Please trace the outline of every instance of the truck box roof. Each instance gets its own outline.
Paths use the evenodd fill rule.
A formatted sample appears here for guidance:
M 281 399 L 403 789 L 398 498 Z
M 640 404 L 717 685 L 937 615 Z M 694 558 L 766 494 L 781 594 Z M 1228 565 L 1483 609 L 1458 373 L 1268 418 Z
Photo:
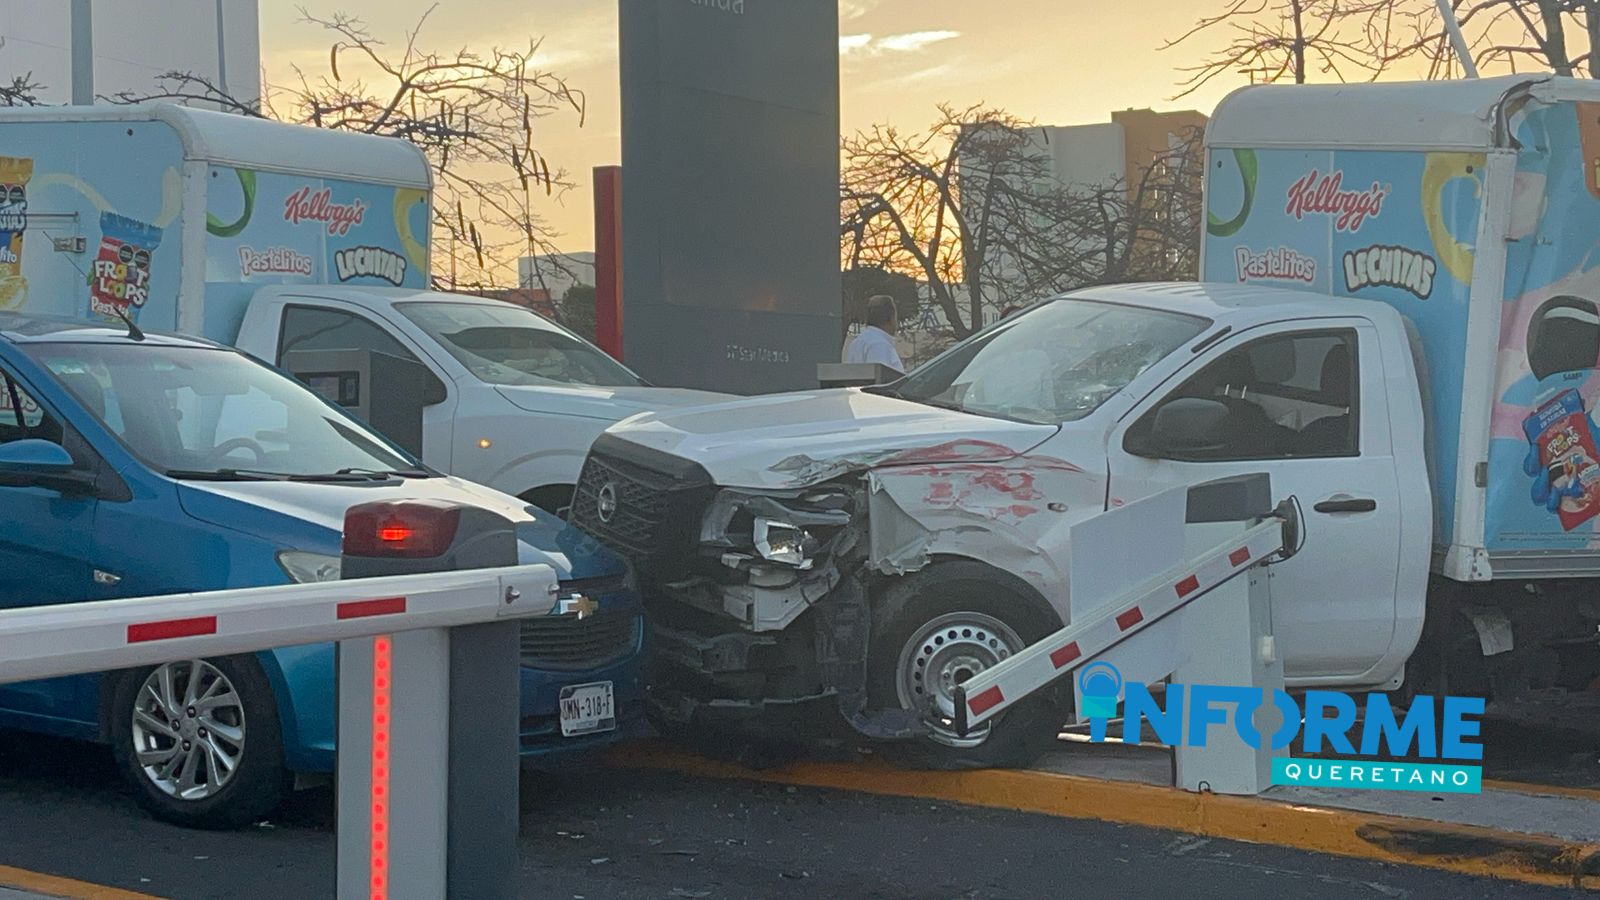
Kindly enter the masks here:
M 296 125 L 267 119 L 163 103 L 82 107 L 0 108 L 0 123 L 60 123 L 96 121 L 161 122 L 175 129 L 183 145 L 185 158 L 245 168 L 331 177 L 427 190 L 432 188 L 431 168 L 419 147 L 400 139 Z
M 1510 101 L 1527 94 L 1546 102 L 1563 100 L 1600 101 L 1600 81 L 1535 74 L 1439 81 L 1314 85 L 1260 85 L 1236 89 L 1219 104 L 1208 127 L 1206 139 L 1209 146 L 1261 149 L 1276 147 L 1457 150 L 1486 150 L 1505 145 L 1503 123 Z

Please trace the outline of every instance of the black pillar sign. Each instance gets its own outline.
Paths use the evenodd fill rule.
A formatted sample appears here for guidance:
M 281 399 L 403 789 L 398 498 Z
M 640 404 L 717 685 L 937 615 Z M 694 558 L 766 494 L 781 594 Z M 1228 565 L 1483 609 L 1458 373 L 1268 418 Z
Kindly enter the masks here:
M 655 383 L 748 393 L 815 387 L 816 364 L 838 359 L 840 300 L 838 217 L 839 140 L 838 0 L 620 0 L 623 125 L 623 237 L 624 359 Z

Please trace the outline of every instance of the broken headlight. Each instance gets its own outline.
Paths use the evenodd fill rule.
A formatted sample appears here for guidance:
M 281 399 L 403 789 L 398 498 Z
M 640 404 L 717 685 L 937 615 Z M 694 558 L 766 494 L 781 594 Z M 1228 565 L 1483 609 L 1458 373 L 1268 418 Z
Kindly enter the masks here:
M 719 551 L 724 563 L 734 568 L 744 568 L 746 564 L 766 562 L 801 570 L 810 569 L 815 555 L 838 530 L 850 522 L 848 495 L 841 491 L 811 489 L 792 493 L 761 495 L 725 490 L 716 496 L 708 509 L 702 524 L 700 544 L 707 549 Z
M 761 557 L 769 561 L 786 565 L 799 569 L 809 569 L 811 565 L 810 554 L 815 550 L 816 540 L 801 527 L 785 522 L 757 516 L 753 521 L 752 532 L 754 548 Z

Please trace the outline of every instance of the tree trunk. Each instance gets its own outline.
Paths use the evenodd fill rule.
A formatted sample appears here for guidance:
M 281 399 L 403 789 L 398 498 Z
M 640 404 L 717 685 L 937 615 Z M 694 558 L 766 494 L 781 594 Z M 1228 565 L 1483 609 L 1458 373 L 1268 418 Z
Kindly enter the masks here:
M 1302 84 L 1306 82 L 1305 53 L 1306 43 L 1304 37 L 1303 16 L 1304 12 L 1302 0 L 1291 0 L 1291 4 L 1294 33 L 1294 41 L 1292 47 L 1292 57 L 1295 83 Z
M 1571 76 L 1574 70 L 1566 45 L 1560 0 L 1538 0 L 1537 4 L 1540 12 L 1545 30 L 1544 39 L 1541 44 L 1556 75 Z
M 1600 67 L 1597 63 L 1595 56 L 1596 48 L 1600 48 L 1600 0 L 1586 0 L 1585 5 L 1585 22 L 1590 50 L 1590 56 L 1587 65 L 1589 77 L 1600 79 Z

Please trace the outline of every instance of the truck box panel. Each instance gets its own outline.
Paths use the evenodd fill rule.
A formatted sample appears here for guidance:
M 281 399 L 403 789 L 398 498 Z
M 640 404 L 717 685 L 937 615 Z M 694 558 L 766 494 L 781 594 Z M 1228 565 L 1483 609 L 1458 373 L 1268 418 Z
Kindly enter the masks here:
M 1424 351 L 1431 468 L 1438 513 L 1436 558 L 1452 577 L 1549 577 L 1600 573 L 1600 444 L 1592 418 L 1600 384 L 1600 141 L 1600 85 L 1586 80 L 1531 76 L 1452 83 L 1243 89 L 1221 105 L 1208 133 L 1207 226 L 1201 276 L 1210 281 L 1260 281 L 1388 302 L 1415 324 Z
M 0 155 L 13 162 L 0 164 L 0 169 L 29 170 L 20 187 L 24 197 L 7 252 L 20 244 L 19 259 L 0 270 L 0 306 L 34 313 L 116 321 L 113 311 L 120 308 L 146 328 L 172 330 L 177 326 L 183 189 L 183 147 L 177 133 L 165 123 L 150 121 L 60 123 L 43 121 L 0 124 Z M 81 253 L 69 244 L 59 251 L 54 242 L 82 239 Z M 124 245 L 132 247 L 127 261 L 119 259 Z

